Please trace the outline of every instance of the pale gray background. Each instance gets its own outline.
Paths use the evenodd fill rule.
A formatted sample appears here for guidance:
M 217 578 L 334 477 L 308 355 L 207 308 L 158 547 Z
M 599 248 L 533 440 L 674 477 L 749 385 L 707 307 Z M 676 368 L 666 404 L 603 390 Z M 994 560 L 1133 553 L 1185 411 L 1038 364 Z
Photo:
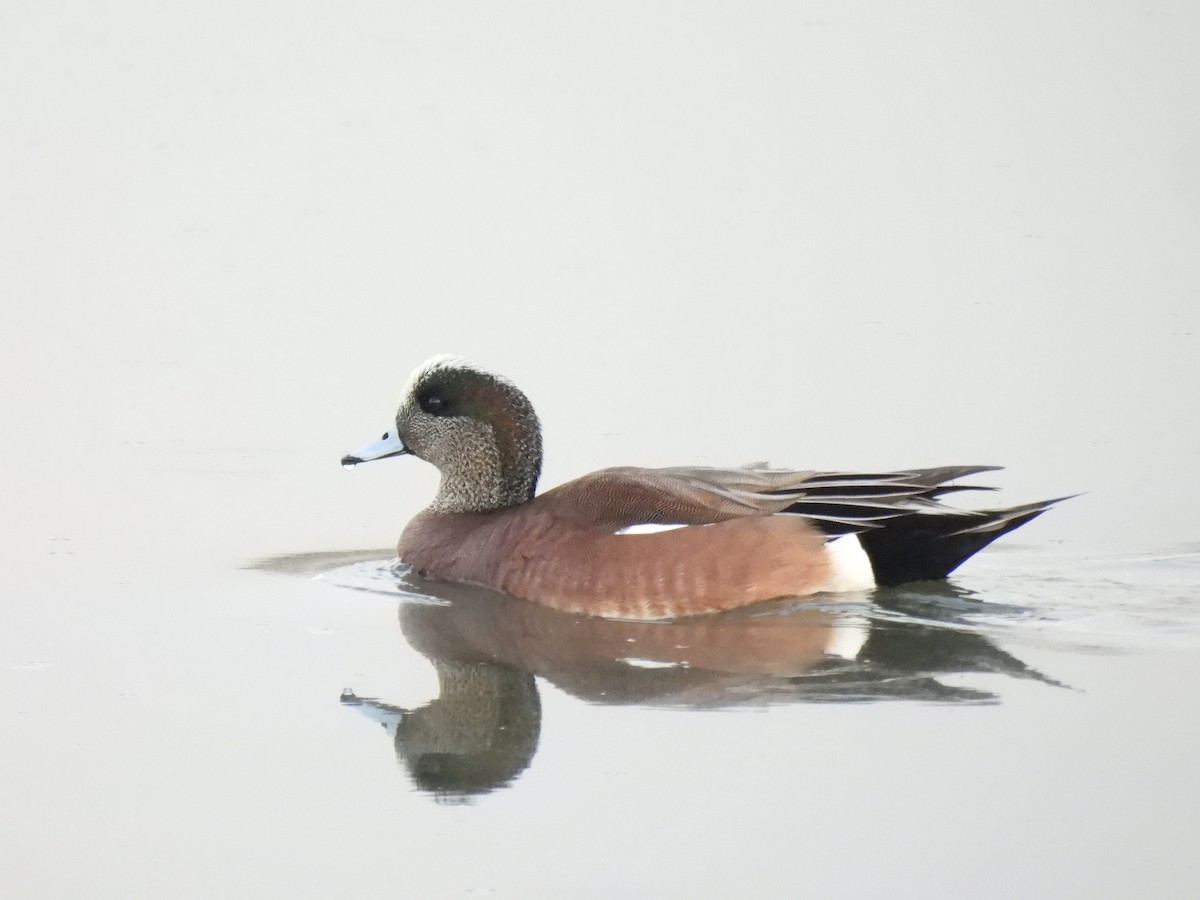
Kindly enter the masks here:
M 215 434 L 314 463 L 341 454 L 386 423 L 408 370 L 433 352 L 456 351 L 509 374 L 529 391 L 547 421 L 550 481 L 609 463 L 732 462 L 766 457 L 779 464 L 877 467 L 966 461 L 1008 464 L 1027 497 L 1086 490 L 1092 495 L 1030 529 L 1031 536 L 1172 542 L 1198 540 L 1192 480 L 1200 455 L 1194 396 L 1200 380 L 1200 113 L 1199 12 L 1192 4 L 685 4 L 72 4 L 7 4 L 1 13 L 3 92 L 4 381 L 10 471 L 36 455 L 66 481 L 89 477 L 79 450 L 102 451 L 123 440 L 196 440 Z M 304 482 L 336 522 L 305 530 L 302 546 L 360 540 L 367 495 L 410 489 L 388 472 L 347 479 L 313 465 Z M 433 476 L 423 482 L 397 497 L 399 513 L 423 501 Z M 391 539 L 396 514 L 376 506 L 375 540 Z
M 406 845 L 408 876 L 422 889 L 532 883 L 498 834 L 516 817 L 561 860 L 595 859 L 524 797 L 579 804 L 599 817 L 591 842 L 627 827 L 622 810 L 602 811 L 613 782 L 576 783 L 547 735 L 550 778 L 487 806 L 439 817 L 426 798 L 403 795 L 382 744 L 362 749 L 333 701 L 343 680 L 387 685 L 397 637 L 393 607 L 353 607 L 332 590 L 235 571 L 264 554 L 386 546 L 433 491 L 434 473 L 411 459 L 343 473 L 335 460 L 385 427 L 408 371 L 434 352 L 457 351 L 510 376 L 529 392 L 546 423 L 548 485 L 603 465 L 750 462 L 838 468 L 1000 462 L 1013 501 L 1090 492 L 1025 529 L 1016 541 L 1085 552 L 1174 551 L 1200 540 L 1196 392 L 1200 373 L 1200 8 L 1193 3 L 552 3 L 6 3 L 0 5 L 0 304 L 3 533 L 14 596 L 5 603 L 5 770 L 18 778 L 5 824 L 10 896 L 146 896 L 367 893 L 396 885 L 384 858 Z M 1119 827 L 1095 812 L 1097 778 L 1080 777 L 1061 801 L 1071 832 L 1029 831 L 1002 793 L 976 788 L 1000 854 L 981 864 L 966 828 L 923 793 L 902 802 L 917 824 L 876 813 L 878 865 L 934 892 L 961 893 L 983 869 L 1017 857 L 1023 886 L 1125 883 L 1086 860 L 1130 853 L 1127 886 L 1171 888 L 1185 868 L 1173 849 L 1194 827 L 1145 797 L 1195 795 L 1188 742 L 1113 675 L 1093 682 L 1093 697 L 1124 696 L 1175 742 L 1178 765 L 1129 756 Z M 778 890 L 795 847 L 808 841 L 810 885 L 895 886 L 836 851 L 858 831 L 788 831 L 796 810 L 736 810 L 728 784 L 712 819 L 758 824 L 711 842 L 689 811 L 689 847 L 771 858 L 751 873 L 690 871 L 677 885 Z M 822 747 L 861 775 L 887 722 L 890 747 L 937 783 L 923 718 L 895 706 L 864 720 L 833 708 L 811 714 L 836 735 Z M 653 804 L 625 854 L 632 872 L 656 872 L 653 822 L 669 829 L 699 780 L 651 773 L 630 790 Z M 631 760 L 654 758 L 654 736 L 696 728 L 696 743 L 733 741 L 726 719 L 656 720 L 630 713 Z M 1102 740 L 1053 710 L 1037 721 L 993 720 L 960 748 L 966 756 L 1047 727 Z M 897 835 L 939 835 L 960 862 L 938 868 Z M 450 883 L 427 839 L 454 844 L 464 857 Z M 616 718 L 576 721 L 578 747 L 611 734 Z M 1026 784 L 1028 799 L 1063 785 L 1065 768 L 1049 767 Z M 823 812 L 835 787 L 823 776 L 813 790 Z M 1091 720 L 1105 730 L 1126 720 L 1104 708 Z

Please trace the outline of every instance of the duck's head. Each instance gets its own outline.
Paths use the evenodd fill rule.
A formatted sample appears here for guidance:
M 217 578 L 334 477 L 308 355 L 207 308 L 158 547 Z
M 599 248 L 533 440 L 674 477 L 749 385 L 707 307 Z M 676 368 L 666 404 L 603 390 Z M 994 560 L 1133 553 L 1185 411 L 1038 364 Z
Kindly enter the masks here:
M 528 398 L 507 379 L 483 370 L 459 357 L 442 355 L 427 361 L 410 376 L 393 425 L 381 438 L 342 458 L 343 466 L 410 453 L 435 465 L 442 475 L 440 490 L 430 509 L 444 512 L 482 512 L 524 503 L 534 496 L 542 459 L 540 424 Z

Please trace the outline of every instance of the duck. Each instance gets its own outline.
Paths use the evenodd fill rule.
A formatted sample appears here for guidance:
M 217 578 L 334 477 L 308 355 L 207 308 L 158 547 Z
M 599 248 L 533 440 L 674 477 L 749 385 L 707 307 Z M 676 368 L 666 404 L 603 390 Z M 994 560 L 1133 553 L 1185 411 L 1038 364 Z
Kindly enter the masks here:
M 476 585 L 570 614 L 634 620 L 669 620 L 738 610 L 768 601 L 858 592 L 911 582 L 942 580 L 989 543 L 1035 518 L 1067 497 L 999 509 L 971 510 L 947 506 L 941 498 L 954 492 L 993 489 L 957 481 L 1001 467 L 988 465 L 945 466 L 873 472 L 776 469 L 762 462 L 733 467 L 682 466 L 659 468 L 624 466 L 601 469 L 538 494 L 543 457 L 542 429 L 531 401 L 513 382 L 456 355 L 438 355 L 419 366 L 408 379 L 394 421 L 380 437 L 340 459 L 344 468 L 408 454 L 433 464 L 441 474 L 433 502 L 409 521 L 398 540 L 397 557 L 419 576 Z

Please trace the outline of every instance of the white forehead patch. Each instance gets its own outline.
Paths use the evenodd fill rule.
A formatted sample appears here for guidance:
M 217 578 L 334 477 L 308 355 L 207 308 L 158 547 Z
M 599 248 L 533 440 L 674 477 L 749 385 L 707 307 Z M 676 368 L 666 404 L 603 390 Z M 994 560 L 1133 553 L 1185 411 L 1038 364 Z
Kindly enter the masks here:
M 477 371 L 481 371 L 476 365 L 463 357 L 453 354 L 439 354 L 427 360 L 415 369 L 409 377 L 404 388 L 404 394 L 411 393 L 416 385 L 432 373 L 440 369 L 463 369 Z
M 474 372 L 504 384 L 512 386 L 511 382 L 505 378 L 482 368 L 464 357 L 453 354 L 440 354 L 427 360 L 413 371 L 405 385 L 404 390 L 405 397 L 412 394 L 420 383 L 434 373 L 440 370 L 453 370 Z

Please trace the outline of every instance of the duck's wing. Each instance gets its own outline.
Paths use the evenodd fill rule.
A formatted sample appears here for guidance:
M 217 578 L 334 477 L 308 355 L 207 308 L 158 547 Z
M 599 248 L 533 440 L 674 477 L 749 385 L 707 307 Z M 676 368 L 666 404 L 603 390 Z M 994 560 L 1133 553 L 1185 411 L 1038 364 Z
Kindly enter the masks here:
M 945 510 L 935 499 L 942 493 L 973 488 L 947 484 L 957 478 L 997 468 L 989 466 L 959 466 L 886 473 L 848 473 L 771 469 L 762 464 L 735 468 L 692 467 L 650 468 L 623 467 L 600 470 L 540 495 L 535 502 L 556 516 L 592 530 L 614 532 L 640 524 L 697 525 L 786 512 L 814 520 L 829 534 L 865 529 L 882 520 L 919 511 Z
M 535 501 L 557 516 L 599 531 L 615 531 L 641 524 L 680 525 L 708 524 L 738 518 L 770 515 L 782 511 L 796 499 L 785 478 L 758 478 L 752 470 L 706 468 L 660 468 L 617 467 L 600 470 L 562 485 L 539 496 Z M 816 473 L 785 473 L 797 477 Z

